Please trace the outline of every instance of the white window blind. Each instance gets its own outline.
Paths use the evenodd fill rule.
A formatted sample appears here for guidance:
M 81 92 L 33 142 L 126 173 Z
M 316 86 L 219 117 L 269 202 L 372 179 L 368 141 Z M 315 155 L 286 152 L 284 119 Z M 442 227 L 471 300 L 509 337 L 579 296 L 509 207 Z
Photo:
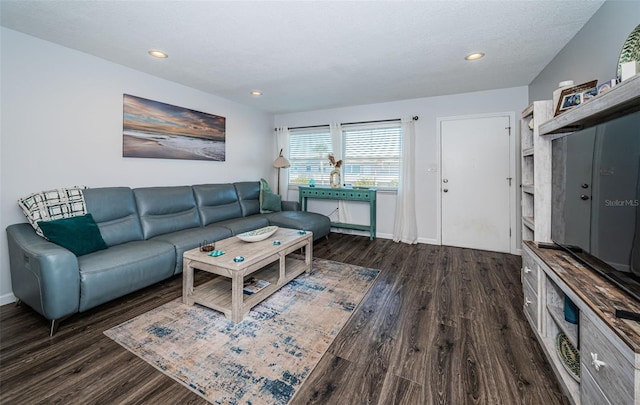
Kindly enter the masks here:
M 329 164 L 328 155 L 332 150 L 332 142 L 329 127 L 324 127 L 298 130 L 294 129 L 290 130 L 289 145 L 289 157 L 290 167 L 288 170 L 289 184 L 304 185 L 308 185 L 310 179 L 313 179 L 317 185 L 329 185 L 329 174 L 332 168 Z
M 402 138 L 402 131 L 399 123 L 382 125 L 378 124 L 370 124 L 366 126 L 343 127 L 343 157 L 345 164 L 342 171 L 342 178 L 344 183 L 349 183 L 355 186 L 365 186 L 385 188 L 397 188 L 399 180 Z
M 356 186 L 362 186 L 394 189 L 398 187 L 402 146 L 402 130 L 398 121 L 391 123 L 378 123 L 351 125 L 342 126 L 343 163 L 341 168 L 342 182 Z M 319 128 L 301 129 L 291 129 L 289 140 L 289 160 L 291 165 L 288 170 L 289 184 L 296 185 L 308 185 L 311 178 L 318 185 L 328 185 L 331 169 L 327 155 L 333 151 L 331 134 L 328 126 Z

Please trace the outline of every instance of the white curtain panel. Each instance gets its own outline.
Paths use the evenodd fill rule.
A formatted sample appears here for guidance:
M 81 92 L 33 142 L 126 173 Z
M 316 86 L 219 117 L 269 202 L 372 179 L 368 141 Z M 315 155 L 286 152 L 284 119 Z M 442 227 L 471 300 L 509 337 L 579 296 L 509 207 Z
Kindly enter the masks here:
M 417 243 L 417 228 L 415 210 L 415 157 L 414 146 L 415 142 L 414 123 L 412 117 L 405 117 L 401 119 L 402 133 L 402 157 L 400 175 L 400 179 L 397 193 L 395 219 L 393 235 L 393 241 L 411 244 Z
M 288 127 L 281 127 L 276 129 L 276 151 L 275 155 L 274 160 L 278 157 L 281 149 L 283 150 L 283 156 L 289 161 L 289 139 L 290 133 Z M 284 200 L 288 199 L 288 175 L 287 169 L 280 169 L 280 182 L 281 194 Z
M 340 123 L 330 123 L 330 129 L 332 141 L 332 147 L 334 156 L 336 161 L 340 160 L 344 157 L 342 153 L 343 137 L 342 128 Z M 353 218 L 349 210 L 348 202 L 340 200 L 338 202 L 338 222 L 348 223 L 352 222 Z M 344 175 L 341 171 L 341 181 L 344 185 Z

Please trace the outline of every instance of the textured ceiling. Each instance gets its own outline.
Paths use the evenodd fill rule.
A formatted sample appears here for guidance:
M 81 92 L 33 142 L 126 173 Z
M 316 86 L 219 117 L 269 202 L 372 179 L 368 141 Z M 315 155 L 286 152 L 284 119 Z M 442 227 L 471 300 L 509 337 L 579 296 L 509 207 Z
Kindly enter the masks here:
M 244 104 L 275 113 L 293 112 L 528 85 L 602 5 L 603 1 L 291 1 L 284 2 L 256 1 L 52 1 L 0 0 L 0 21 L 3 26 Z M 147 54 L 148 49 L 160 49 L 170 54 L 166 60 L 154 59 Z M 478 51 L 487 53 L 485 58 L 474 62 L 464 61 L 464 55 Z M 251 90 L 260 90 L 265 94 L 258 98 L 249 95 Z

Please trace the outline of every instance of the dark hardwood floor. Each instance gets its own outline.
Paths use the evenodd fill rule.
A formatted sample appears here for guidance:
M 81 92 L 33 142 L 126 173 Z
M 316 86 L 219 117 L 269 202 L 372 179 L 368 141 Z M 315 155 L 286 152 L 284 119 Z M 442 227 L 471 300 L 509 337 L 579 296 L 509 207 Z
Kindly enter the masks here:
M 450 247 L 399 244 L 383 239 L 370 241 L 365 237 L 331 234 L 329 238 L 317 242 L 313 250 L 316 257 L 350 263 L 383 270 L 376 283 L 294 398 L 293 404 L 568 404 L 522 312 L 523 300 L 519 272 L 521 260 L 518 256 Z M 0 404 L 64 403 L 145 404 L 201 404 L 205 401 L 106 337 L 103 331 L 180 296 L 181 276 L 164 282 L 67 319 L 53 337 L 48 337 L 48 322 L 26 306 L 7 305 L 0 307 Z

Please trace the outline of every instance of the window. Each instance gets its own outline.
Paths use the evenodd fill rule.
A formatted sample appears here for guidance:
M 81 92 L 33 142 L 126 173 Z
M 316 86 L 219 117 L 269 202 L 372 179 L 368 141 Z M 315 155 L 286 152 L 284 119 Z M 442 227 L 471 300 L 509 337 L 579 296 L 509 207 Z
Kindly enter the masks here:
M 289 184 L 302 185 L 307 185 L 312 178 L 319 185 L 329 185 L 329 174 L 332 169 L 328 161 L 328 155 L 332 150 L 332 143 L 329 128 L 328 126 L 319 128 L 296 130 L 290 130 L 289 147 L 289 158 L 290 166 L 288 170 Z
M 344 144 L 343 151 L 344 168 L 342 172 L 342 183 L 349 183 L 355 186 L 361 186 L 387 188 L 397 188 L 399 181 L 402 132 L 398 122 L 391 125 L 359 126 L 344 126 L 342 135 Z
M 350 125 L 342 125 L 342 157 L 343 163 L 341 168 L 342 182 L 362 187 L 397 188 L 399 182 L 400 164 L 402 145 L 402 130 L 399 122 Z M 328 185 L 330 173 L 332 169 L 328 160 L 328 154 L 334 151 L 329 126 L 317 128 L 305 129 L 294 129 L 290 130 L 289 147 L 289 156 L 290 166 L 288 170 L 289 184 L 296 185 L 307 185 L 310 179 L 314 180 L 317 185 Z

